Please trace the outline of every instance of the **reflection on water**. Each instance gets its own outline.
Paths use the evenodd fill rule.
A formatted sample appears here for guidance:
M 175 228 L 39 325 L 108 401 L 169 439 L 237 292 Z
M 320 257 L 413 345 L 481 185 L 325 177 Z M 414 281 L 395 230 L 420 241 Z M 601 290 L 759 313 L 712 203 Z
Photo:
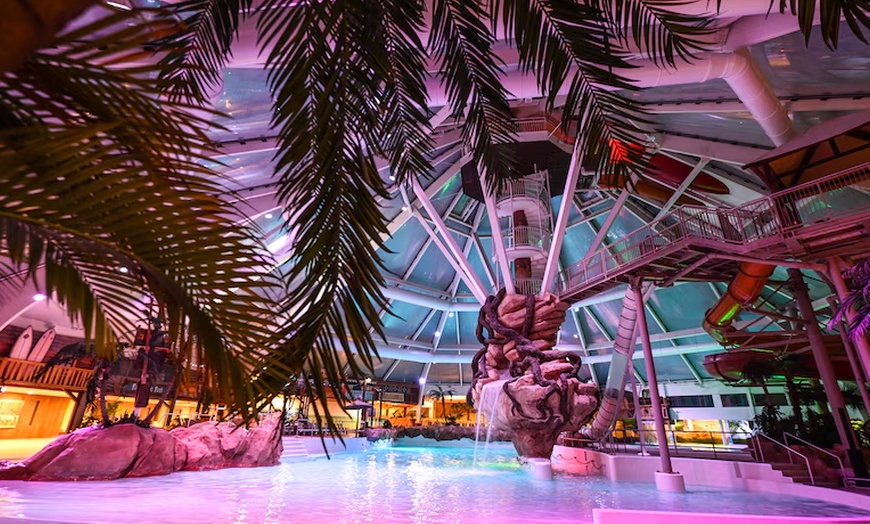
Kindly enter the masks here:
M 396 447 L 288 463 L 272 468 L 232 469 L 209 472 L 184 472 L 162 477 L 101 482 L 40 483 L 0 482 L 0 518 L 27 518 L 66 522 L 256 523 L 363 523 L 367 522 L 454 523 L 500 522 L 504 523 L 551 522 L 591 522 L 593 508 L 613 508 L 780 515 L 853 516 L 866 514 L 861 510 L 803 498 L 702 488 L 695 488 L 684 494 L 660 493 L 650 484 L 628 483 L 613 484 L 602 478 L 559 476 L 552 482 L 536 480 L 521 471 L 512 451 L 490 451 L 487 463 L 473 468 L 473 449 Z

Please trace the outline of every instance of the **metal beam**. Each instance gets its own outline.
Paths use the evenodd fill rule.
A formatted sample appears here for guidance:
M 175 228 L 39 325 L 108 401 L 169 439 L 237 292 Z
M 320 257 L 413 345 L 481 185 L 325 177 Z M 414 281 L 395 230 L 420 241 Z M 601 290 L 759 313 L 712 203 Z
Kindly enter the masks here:
M 569 216 L 574 203 L 573 198 L 580 175 L 583 156 L 583 151 L 580 145 L 581 141 L 577 140 L 574 147 L 557 218 L 553 233 L 544 273 L 540 293 L 541 297 L 548 292 L 552 287 L 558 267 L 559 258 Z
M 400 189 L 408 206 L 412 211 L 424 229 L 457 273 L 462 274 L 475 297 L 482 305 L 485 300 L 486 296 L 483 291 L 482 286 L 477 280 L 476 275 L 467 272 L 461 261 L 454 256 L 458 248 L 454 250 L 449 247 L 439 238 L 437 233 L 432 229 L 419 211 L 410 203 L 404 188 Z M 440 221 L 441 225 L 439 227 L 443 236 L 450 242 L 455 245 L 455 241 L 443 225 L 443 221 L 436 220 L 436 226 Z M 430 218 L 439 217 L 427 197 L 424 201 L 428 203 Z M 415 189 L 421 187 L 414 181 Z
M 485 171 L 481 168 L 480 180 L 485 202 L 487 214 L 489 218 L 492 234 L 493 249 L 497 260 L 497 264 L 500 268 L 505 289 L 508 294 L 513 294 L 515 290 L 514 284 L 500 226 L 494 195 L 492 195 L 487 186 Z
M 585 258 L 589 256 L 596 251 L 605 238 L 607 233 L 628 199 L 629 193 L 628 189 L 623 189 L 610 211 L 604 223 L 598 230 L 594 239 L 590 244 L 584 257 Z M 591 221 L 589 226 L 592 227 Z
M 676 202 L 685 192 L 695 179 L 703 170 L 706 165 L 710 162 L 710 158 L 701 158 L 698 163 L 694 166 L 692 170 L 665 203 L 657 215 L 655 216 L 654 221 L 665 215 Z
M 713 159 L 741 167 L 753 161 L 766 153 L 771 148 L 763 147 L 753 147 L 748 145 L 723 142 L 697 137 L 683 136 L 661 132 L 656 135 L 655 139 L 661 150 L 670 152 L 688 154 L 693 156 Z

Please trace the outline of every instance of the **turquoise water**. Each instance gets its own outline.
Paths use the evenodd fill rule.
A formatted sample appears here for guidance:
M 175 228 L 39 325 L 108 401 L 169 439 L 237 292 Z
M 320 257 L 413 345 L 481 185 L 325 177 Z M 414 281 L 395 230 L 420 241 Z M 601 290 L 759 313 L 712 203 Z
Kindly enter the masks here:
M 819 516 L 860 516 L 868 513 L 860 509 L 797 497 L 693 487 L 686 494 L 660 493 L 649 483 L 612 483 L 604 478 L 558 475 L 553 482 L 533 479 L 519 468 L 512 450 L 489 450 L 485 465 L 473 467 L 473 449 L 394 447 L 285 463 L 271 468 L 231 469 L 208 472 L 184 472 L 162 477 L 101 482 L 33 483 L 0 481 L 0 520 L 27 518 L 53 522 L 222 523 L 366 523 L 370 522 L 465 523 L 591 522 L 594 507 L 695 512 Z

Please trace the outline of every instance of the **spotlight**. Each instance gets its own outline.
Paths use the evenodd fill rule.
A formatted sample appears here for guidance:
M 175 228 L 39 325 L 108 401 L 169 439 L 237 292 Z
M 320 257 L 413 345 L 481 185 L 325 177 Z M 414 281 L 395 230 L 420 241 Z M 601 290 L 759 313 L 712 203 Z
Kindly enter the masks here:
M 34 301 L 39 302 L 43 301 L 47 298 L 46 295 L 45 295 L 41 293 L 37 293 L 32 297 Z
M 426 379 L 425 377 L 421 377 L 418 379 L 418 383 L 422 386 L 425 385 L 426 381 Z

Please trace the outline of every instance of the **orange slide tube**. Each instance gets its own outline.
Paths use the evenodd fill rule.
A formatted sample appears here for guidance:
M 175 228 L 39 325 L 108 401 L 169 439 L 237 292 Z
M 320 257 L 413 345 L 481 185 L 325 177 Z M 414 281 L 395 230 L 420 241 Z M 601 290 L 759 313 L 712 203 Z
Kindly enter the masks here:
M 765 285 L 775 269 L 774 265 L 744 262 L 739 265 L 738 274 L 728 287 L 727 291 L 711 309 L 707 311 L 703 324 L 705 331 L 723 345 L 729 345 L 728 332 L 732 330 L 731 324 L 743 308 L 753 303 L 760 295 Z

